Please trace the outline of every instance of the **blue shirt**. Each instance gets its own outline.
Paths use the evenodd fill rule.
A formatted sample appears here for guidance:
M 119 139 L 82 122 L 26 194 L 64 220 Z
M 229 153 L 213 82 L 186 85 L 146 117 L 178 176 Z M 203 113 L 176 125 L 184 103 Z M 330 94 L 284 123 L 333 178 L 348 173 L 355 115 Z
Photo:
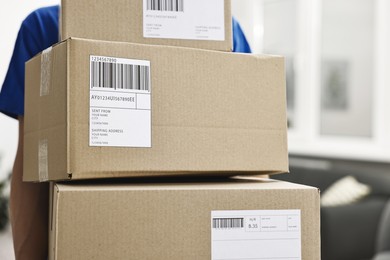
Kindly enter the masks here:
M 58 30 L 59 10 L 58 5 L 38 9 L 30 14 L 23 22 L 18 34 L 10 64 L 0 94 L 0 111 L 9 116 L 15 118 L 24 114 L 24 86 L 25 62 L 40 52 L 58 42 L 59 28 Z M 233 18 L 233 51 L 238 52 L 244 52 L 249 53 L 250 49 L 249 45 L 240 26 L 237 21 Z
M 33 12 L 23 21 L 18 34 L 10 64 L 0 93 L 0 111 L 14 118 L 24 114 L 24 86 L 25 62 L 43 50 L 58 42 L 58 28 L 59 6 L 52 6 L 39 9 Z
M 251 49 L 249 44 L 243 32 L 239 23 L 233 18 L 232 24 L 233 28 L 233 52 L 247 53 L 251 53 Z

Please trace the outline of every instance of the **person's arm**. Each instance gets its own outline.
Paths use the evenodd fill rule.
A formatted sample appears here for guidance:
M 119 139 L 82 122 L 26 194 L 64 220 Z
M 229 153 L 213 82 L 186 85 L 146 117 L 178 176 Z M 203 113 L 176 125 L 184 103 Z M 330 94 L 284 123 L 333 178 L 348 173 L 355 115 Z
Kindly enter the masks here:
M 13 167 L 11 183 L 10 210 L 11 216 L 10 218 L 12 226 L 14 245 L 15 259 L 19 260 L 30 259 L 44 259 L 47 257 L 48 239 L 48 193 L 48 184 L 32 183 L 23 182 L 23 158 L 24 136 L 24 117 L 19 115 L 18 119 L 19 123 L 18 144 L 17 151 Z
M 23 182 L 23 163 L 24 131 L 24 85 L 25 63 L 27 61 L 41 51 L 52 45 L 58 41 L 58 18 L 59 6 L 53 6 L 38 9 L 33 12 L 23 21 L 18 33 L 9 67 L 0 92 L 0 112 L 19 120 L 19 136 L 17 153 L 13 167 L 11 184 L 10 205 L 10 220 L 12 227 L 15 255 L 16 260 L 31 259 L 47 259 L 48 249 L 48 203 L 49 187 L 48 183 L 31 183 Z
M 19 116 L 18 118 L 19 124 L 18 143 L 17 151 L 14 164 L 13 167 L 13 179 L 16 178 L 18 177 L 16 176 L 21 176 L 22 178 L 23 166 L 23 152 L 24 132 L 24 118 L 23 116 Z M 16 173 L 16 174 L 14 173 L 15 171 Z M 22 180 L 22 179 L 23 178 L 19 179 Z
M 46 259 L 48 252 L 48 202 L 49 188 L 48 183 L 33 183 L 23 182 L 23 157 L 24 135 L 24 116 L 18 116 L 19 126 L 19 138 L 18 147 L 14 164 L 11 183 L 10 210 L 14 243 L 15 259 L 19 260 L 38 259 Z

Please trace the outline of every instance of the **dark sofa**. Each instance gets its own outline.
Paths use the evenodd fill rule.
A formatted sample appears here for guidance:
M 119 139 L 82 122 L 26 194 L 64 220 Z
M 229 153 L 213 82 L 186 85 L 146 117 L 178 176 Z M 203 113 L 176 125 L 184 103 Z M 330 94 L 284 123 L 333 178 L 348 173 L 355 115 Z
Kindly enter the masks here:
M 376 164 L 372 163 L 316 159 L 310 158 L 292 158 L 290 161 L 290 173 L 272 176 L 271 178 L 318 187 L 323 192 L 332 184 L 344 176 L 351 175 L 355 177 L 359 182 L 367 184 L 371 187 L 371 193 L 363 199 L 355 203 L 343 206 L 329 207 L 321 207 L 321 249 L 322 260 L 390 260 L 390 166 L 386 164 Z

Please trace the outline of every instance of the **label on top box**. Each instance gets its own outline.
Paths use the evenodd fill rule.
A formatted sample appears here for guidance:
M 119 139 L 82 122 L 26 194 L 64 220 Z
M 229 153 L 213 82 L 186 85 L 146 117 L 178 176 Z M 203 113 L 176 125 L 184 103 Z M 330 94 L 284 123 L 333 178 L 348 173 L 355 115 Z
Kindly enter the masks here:
M 212 260 L 264 259 L 270 260 L 275 259 L 301 260 L 301 217 L 300 210 L 239 210 L 235 211 L 212 211 L 211 216 L 211 228 L 212 232 L 211 236 L 212 242 Z
M 158 38 L 175 39 L 225 41 L 224 7 L 224 0 L 143 0 L 143 33 L 145 38 Z
M 91 146 L 132 147 L 151 147 L 151 90 L 150 67 L 150 61 L 125 59 L 99 56 L 90 56 L 90 118 L 89 127 L 90 131 L 89 144 Z

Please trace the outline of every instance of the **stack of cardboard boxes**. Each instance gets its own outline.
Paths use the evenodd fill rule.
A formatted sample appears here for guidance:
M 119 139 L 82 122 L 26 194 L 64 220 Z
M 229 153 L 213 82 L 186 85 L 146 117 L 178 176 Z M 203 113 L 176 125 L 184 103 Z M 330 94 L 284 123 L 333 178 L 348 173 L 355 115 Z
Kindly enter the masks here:
M 282 57 L 232 53 L 232 31 L 230 1 L 184 0 L 62 0 L 60 22 L 61 42 L 37 55 L 26 64 L 25 132 L 24 181 L 52 181 L 50 220 L 50 259 L 305 259 L 319 259 L 319 194 L 316 188 L 252 177 L 230 178 L 225 176 L 283 173 L 288 171 L 284 65 Z M 149 177 L 143 179 L 128 177 Z

